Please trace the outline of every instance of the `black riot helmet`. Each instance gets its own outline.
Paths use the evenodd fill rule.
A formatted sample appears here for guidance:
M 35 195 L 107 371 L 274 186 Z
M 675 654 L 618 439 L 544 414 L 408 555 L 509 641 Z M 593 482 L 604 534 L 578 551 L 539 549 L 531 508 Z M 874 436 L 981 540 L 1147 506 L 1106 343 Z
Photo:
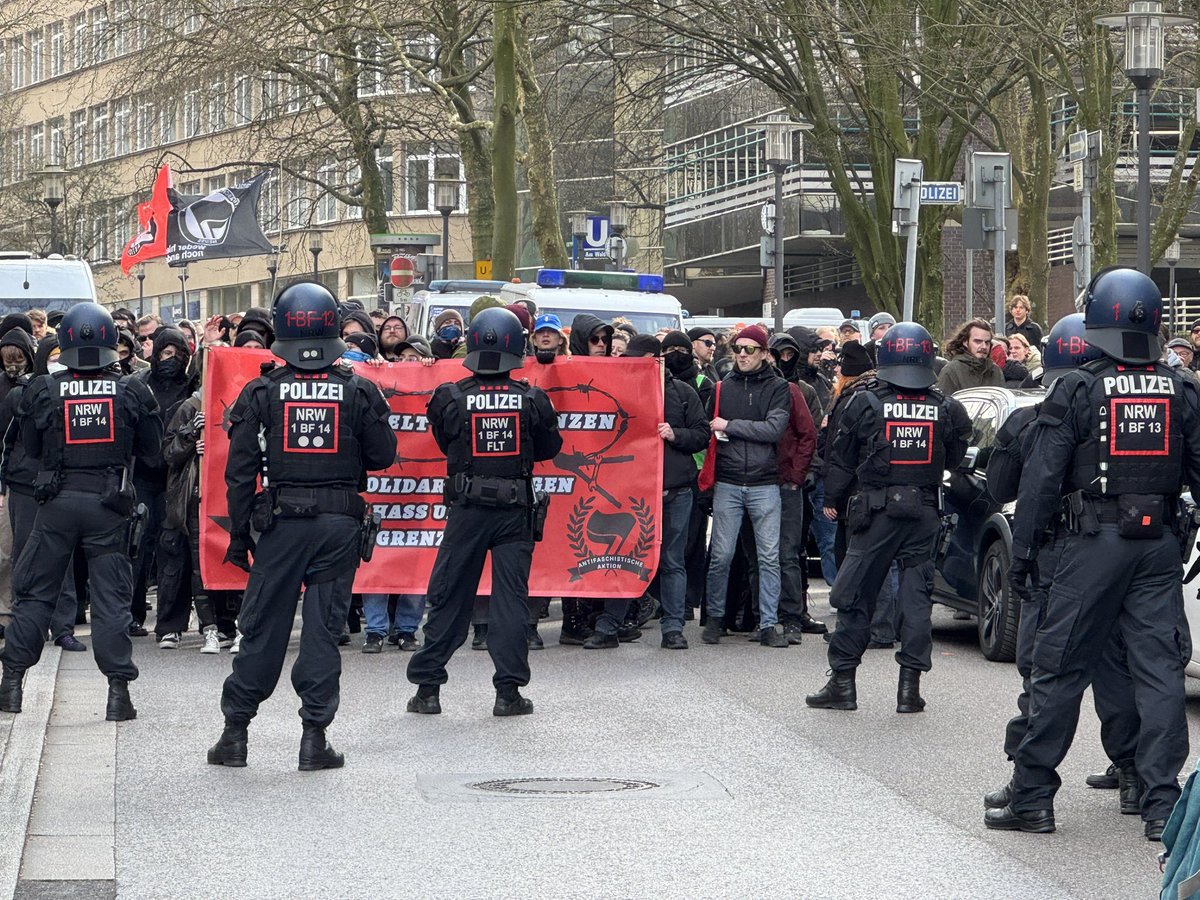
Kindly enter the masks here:
M 270 348 L 274 354 L 296 368 L 304 370 L 318 370 L 330 367 L 346 352 L 347 347 L 340 337 L 340 319 L 338 303 L 328 289 L 316 282 L 305 281 L 293 284 L 283 289 L 276 297 L 273 307 L 273 321 L 275 338 Z
M 100 370 L 118 361 L 118 332 L 110 313 L 104 308 L 95 302 L 82 302 L 74 305 L 66 312 L 58 326 L 57 332 L 60 351 L 59 362 L 70 370 L 83 371 Z
M 1042 357 L 1043 367 L 1042 384 L 1047 387 L 1056 379 L 1070 371 L 1101 357 L 1103 353 L 1087 341 L 1085 334 L 1085 316 L 1081 313 L 1075 313 L 1058 320 L 1050 331 Z
M 932 338 L 924 327 L 914 322 L 900 322 L 888 329 L 877 344 L 877 362 L 876 369 L 878 378 L 896 387 L 912 389 L 925 389 L 935 383 L 937 377 L 933 367 L 935 348 Z
M 515 314 L 502 307 L 492 307 L 482 311 L 472 319 L 465 340 L 467 354 L 463 364 L 469 370 L 479 375 L 494 375 L 503 374 L 524 365 L 525 338 L 523 326 Z
M 1095 275 L 1085 291 L 1084 310 L 1087 342 L 1098 348 L 1103 354 L 1123 363 L 1144 364 L 1153 362 L 1161 356 L 1159 330 L 1162 319 L 1162 294 L 1156 284 L 1146 275 L 1134 269 L 1109 266 Z

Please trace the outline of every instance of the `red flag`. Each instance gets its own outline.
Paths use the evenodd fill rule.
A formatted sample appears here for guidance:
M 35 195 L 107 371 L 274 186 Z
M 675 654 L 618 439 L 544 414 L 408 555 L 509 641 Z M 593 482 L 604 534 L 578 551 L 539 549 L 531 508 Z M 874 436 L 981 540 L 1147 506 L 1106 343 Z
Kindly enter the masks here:
M 121 267 L 124 274 L 128 275 L 133 266 L 144 261 L 165 256 L 167 248 L 167 222 L 172 209 L 168 193 L 172 186 L 170 167 L 164 165 L 158 170 L 150 201 L 138 204 L 139 233 L 133 237 L 121 253 Z

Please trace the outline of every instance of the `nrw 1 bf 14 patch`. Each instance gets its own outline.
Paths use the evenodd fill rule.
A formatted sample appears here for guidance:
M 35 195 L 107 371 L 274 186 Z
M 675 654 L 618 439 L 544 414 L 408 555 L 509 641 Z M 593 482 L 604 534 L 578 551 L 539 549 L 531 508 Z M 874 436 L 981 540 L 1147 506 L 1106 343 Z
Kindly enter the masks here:
M 932 460 L 934 422 L 930 421 L 905 421 L 887 421 L 886 426 L 886 438 L 891 445 L 890 463 L 898 465 L 918 465 L 929 464 Z
M 110 397 L 81 400 L 65 400 L 64 410 L 65 443 L 70 445 L 104 443 L 111 443 L 114 439 L 113 399 Z
M 520 452 L 520 442 L 519 411 L 509 413 L 473 413 L 471 418 L 473 447 L 473 456 L 489 458 L 517 456 Z
M 307 453 L 325 453 L 334 454 L 338 452 L 339 405 L 335 403 L 284 403 L 285 435 L 284 450 L 288 452 Z

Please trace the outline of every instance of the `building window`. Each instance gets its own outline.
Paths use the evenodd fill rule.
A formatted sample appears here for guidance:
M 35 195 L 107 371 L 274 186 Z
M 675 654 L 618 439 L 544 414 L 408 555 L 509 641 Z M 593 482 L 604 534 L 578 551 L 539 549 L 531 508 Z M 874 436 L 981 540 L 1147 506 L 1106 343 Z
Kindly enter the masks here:
M 287 91 L 287 113 L 294 114 L 299 112 L 304 102 L 304 87 L 297 78 L 293 77 L 288 80 Z
M 358 93 L 360 97 L 372 97 L 384 95 L 386 89 L 385 64 L 382 44 L 379 40 L 365 39 L 359 49 L 362 59 L 359 70 L 358 87 Z
M 26 161 L 25 150 L 26 149 L 24 129 L 16 129 L 11 134 L 10 169 L 12 182 L 18 182 L 24 179 Z
M 16 90 L 22 88 L 26 85 L 26 51 L 23 36 L 12 40 L 10 44 L 9 56 L 10 70 L 10 83 L 11 89 Z
M 106 104 L 102 104 L 92 108 L 92 161 L 100 161 L 111 155 L 111 149 L 109 125 L 109 112 Z
M 227 185 L 227 177 L 223 174 L 208 177 L 203 180 L 203 195 L 208 196 L 226 187 Z
M 223 130 L 226 126 L 226 85 L 224 81 L 218 81 L 211 85 L 208 104 L 208 116 L 209 132 L 215 132 Z
M 308 192 L 308 183 L 299 178 L 292 175 L 287 184 L 286 228 L 300 228 L 308 226 L 312 219 L 312 202 Z
M 131 29 L 129 0 L 115 0 L 112 4 L 113 12 L 113 51 L 116 56 L 121 56 L 133 50 Z
M 259 197 L 258 212 L 258 220 L 265 234 L 279 233 L 281 220 L 279 182 L 279 171 L 275 168 L 263 181 Z
M 93 214 L 92 223 L 92 233 L 93 245 L 90 257 L 93 261 L 106 260 L 110 259 L 110 231 L 107 211 L 102 208 Z
M 87 110 L 78 110 L 73 112 L 71 117 L 72 127 L 71 137 L 72 141 L 71 150 L 71 158 L 72 166 L 77 168 L 85 165 L 87 161 Z
M 104 7 L 98 7 L 93 11 L 92 28 L 94 61 L 103 62 L 109 59 L 112 54 L 112 33 L 109 26 L 109 20 Z
M 361 167 L 357 164 L 352 164 L 347 170 L 345 183 L 348 188 L 357 184 L 361 178 Z M 346 207 L 346 219 L 357 220 L 363 218 L 363 207 L 359 204 L 348 204 Z
M 175 100 L 167 100 L 159 110 L 160 141 L 163 145 L 175 142 L 178 138 L 177 129 L 176 104 Z
M 460 181 L 464 180 L 462 165 L 459 157 L 449 152 L 446 146 L 414 144 L 408 146 L 405 162 L 406 212 L 415 213 L 434 212 L 434 178 L 438 175 L 448 175 Z M 465 192 L 460 192 L 460 196 L 465 196 Z
M 60 165 L 65 161 L 64 149 L 63 120 L 59 117 L 50 121 L 49 126 L 49 144 L 50 156 L 49 161 Z
M 135 132 L 135 149 L 140 151 L 153 147 L 155 143 L 155 131 L 157 123 L 157 116 L 155 105 L 151 102 L 142 100 L 138 105 Z
M 30 83 L 35 84 L 45 80 L 45 36 L 43 31 L 39 29 L 30 35 Z
M 234 93 L 234 125 L 245 125 L 252 120 L 253 114 L 252 102 L 253 100 L 252 81 L 249 76 L 240 76 L 235 80 Z
M 50 63 L 50 77 L 59 77 L 66 71 L 66 63 L 65 59 L 66 49 L 62 23 L 58 22 L 49 25 Z
M 183 135 L 185 139 L 197 136 L 201 131 L 199 91 L 190 91 L 184 94 L 183 109 Z
M 72 49 L 74 70 L 80 70 L 85 68 L 90 64 L 91 56 L 91 31 L 85 13 L 72 17 L 72 26 L 73 40 Z
M 436 82 L 440 80 L 440 74 L 436 66 L 437 56 L 437 44 L 434 35 L 430 34 L 408 42 L 405 51 L 413 67 L 427 79 Z M 414 78 L 411 70 L 406 68 L 405 77 L 405 91 L 410 93 L 424 90 L 423 86 L 418 79 Z
M 268 118 L 279 115 L 280 111 L 281 83 L 280 78 L 273 76 L 264 77 L 261 84 L 261 111 L 264 118 Z
M 40 123 L 30 127 L 28 136 L 30 165 L 36 169 L 40 169 L 47 161 L 45 157 L 45 126 Z
M 317 172 L 317 177 L 321 184 L 316 187 L 320 194 L 316 207 L 316 222 L 323 224 L 334 222 L 338 220 L 338 203 L 335 196 L 321 185 L 337 188 L 338 167 L 335 163 L 331 162 L 320 167 Z
M 113 119 L 113 153 L 117 156 L 122 156 L 129 153 L 131 149 L 130 121 L 132 111 L 130 98 L 124 98 L 114 102 Z

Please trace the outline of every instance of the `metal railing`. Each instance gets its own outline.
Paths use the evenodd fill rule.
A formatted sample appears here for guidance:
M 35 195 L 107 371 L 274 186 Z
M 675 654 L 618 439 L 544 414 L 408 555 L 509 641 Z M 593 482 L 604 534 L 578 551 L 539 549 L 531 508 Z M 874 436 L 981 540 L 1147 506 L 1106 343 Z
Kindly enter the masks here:
M 758 206 L 774 199 L 773 175 L 766 174 L 750 182 L 732 187 L 715 189 L 667 202 L 664 227 L 671 228 Z M 784 174 L 783 191 L 785 197 L 794 197 L 802 193 L 808 195 L 833 193 L 829 171 L 821 167 L 805 167 Z M 847 170 L 848 177 L 861 183 L 863 194 L 869 194 L 873 188 L 869 170 L 865 167 L 861 170 Z
M 861 283 L 861 273 L 857 260 L 853 257 L 829 257 L 807 265 L 786 267 L 784 273 L 784 299 L 802 294 L 825 291 Z

